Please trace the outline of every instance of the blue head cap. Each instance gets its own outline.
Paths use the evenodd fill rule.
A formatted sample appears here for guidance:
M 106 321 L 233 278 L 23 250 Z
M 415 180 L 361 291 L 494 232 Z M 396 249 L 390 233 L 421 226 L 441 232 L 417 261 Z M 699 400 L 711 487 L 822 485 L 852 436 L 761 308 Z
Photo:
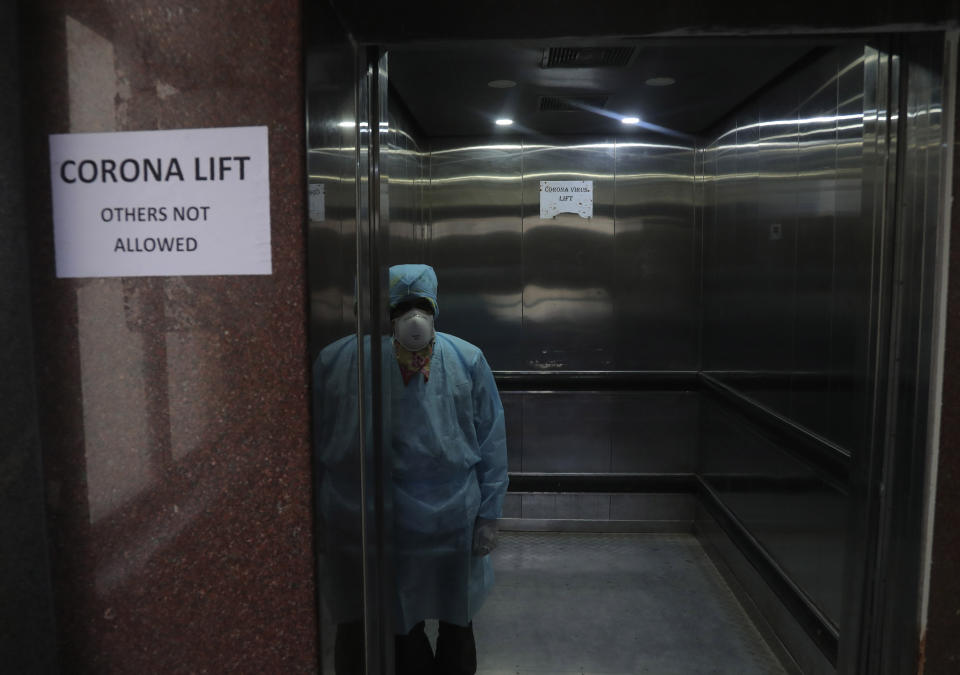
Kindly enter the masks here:
M 389 267 L 389 302 L 391 310 L 401 302 L 417 298 L 426 298 L 432 304 L 435 317 L 440 313 L 437 298 L 438 283 L 436 274 L 432 267 L 422 264 L 404 264 Z

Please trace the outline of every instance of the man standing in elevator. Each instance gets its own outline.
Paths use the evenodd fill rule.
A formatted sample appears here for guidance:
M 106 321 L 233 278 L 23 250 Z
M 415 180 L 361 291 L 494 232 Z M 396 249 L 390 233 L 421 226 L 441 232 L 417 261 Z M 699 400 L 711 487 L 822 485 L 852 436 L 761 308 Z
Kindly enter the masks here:
M 394 559 L 396 564 L 396 591 L 394 607 L 396 667 L 397 675 L 472 675 L 478 667 L 472 620 L 492 587 L 493 573 L 489 554 L 496 545 L 497 524 L 508 482 L 504 412 L 492 373 L 480 349 L 463 340 L 433 329 L 439 310 L 436 273 L 429 265 L 409 264 L 389 268 L 389 301 L 392 335 L 381 340 L 384 387 L 389 387 Z M 314 363 L 314 411 L 319 544 L 322 555 L 322 591 L 330 616 L 337 625 L 334 654 L 336 675 L 358 675 L 363 672 L 363 642 L 360 513 L 362 471 L 358 445 L 357 386 L 357 339 L 354 334 L 324 347 Z M 425 632 L 425 620 L 439 620 L 436 654 Z M 370 339 L 363 339 L 369 360 Z
M 397 571 L 397 672 L 402 675 L 468 675 L 476 672 L 477 662 L 472 620 L 492 586 L 493 576 L 489 554 L 496 544 L 497 524 L 508 482 L 504 412 L 491 370 L 480 350 L 462 339 L 433 330 L 439 311 L 436 273 L 427 265 L 391 266 L 389 277 L 390 316 L 393 329 L 393 376 L 389 378 L 391 390 L 393 473 Z M 425 619 L 440 620 L 435 656 L 424 632 Z

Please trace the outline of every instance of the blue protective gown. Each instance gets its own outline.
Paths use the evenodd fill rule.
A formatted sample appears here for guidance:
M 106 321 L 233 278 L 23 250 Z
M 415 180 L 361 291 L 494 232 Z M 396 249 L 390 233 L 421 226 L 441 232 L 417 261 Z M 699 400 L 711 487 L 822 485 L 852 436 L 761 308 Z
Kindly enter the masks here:
M 508 482 L 504 413 L 491 370 L 479 348 L 451 335 L 437 332 L 428 381 L 418 374 L 405 386 L 393 353 L 392 339 L 383 339 L 384 384 L 390 387 L 389 419 L 391 444 L 396 585 L 396 631 L 406 632 L 423 619 L 438 619 L 461 625 L 469 623 L 489 592 L 494 578 L 489 556 L 472 556 L 473 531 L 476 518 L 499 519 Z M 346 337 L 323 349 L 314 365 L 315 426 L 320 517 L 323 522 L 327 563 L 324 588 L 335 622 L 358 619 L 359 532 L 347 532 L 359 526 L 359 457 L 357 452 L 356 337 Z
M 423 619 L 438 619 L 461 625 L 469 623 L 489 592 L 494 579 L 489 556 L 472 556 L 473 531 L 476 518 L 497 519 L 502 515 L 502 505 L 508 482 L 504 413 L 492 373 L 480 349 L 465 341 L 445 333 L 437 333 L 427 382 L 420 374 L 404 385 L 395 359 L 384 360 L 390 369 L 394 503 L 396 534 L 398 629 L 404 632 Z
M 333 342 L 321 351 L 313 364 L 314 451 L 316 460 L 314 474 L 319 536 L 318 549 L 321 553 L 321 592 L 335 624 L 359 621 L 363 615 L 362 576 L 361 493 L 361 463 L 359 436 L 357 339 L 354 334 Z

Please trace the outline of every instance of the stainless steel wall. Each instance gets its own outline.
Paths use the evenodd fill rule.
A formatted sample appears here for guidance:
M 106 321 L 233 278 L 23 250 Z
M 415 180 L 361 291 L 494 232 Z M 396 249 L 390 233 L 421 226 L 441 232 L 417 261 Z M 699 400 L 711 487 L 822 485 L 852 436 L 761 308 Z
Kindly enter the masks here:
M 522 357 L 523 325 L 522 285 L 523 281 L 522 144 L 464 140 L 446 144 L 433 140 L 430 151 L 427 207 L 430 227 L 428 260 L 438 273 L 440 300 L 439 330 L 457 335 L 481 347 L 494 370 L 519 370 Z
M 848 536 L 847 523 L 847 491 L 826 480 L 786 446 L 773 441 L 742 417 L 705 395 L 701 402 L 701 459 L 699 469 L 701 476 L 785 573 L 833 623 L 839 624 L 842 610 L 844 558 Z
M 863 101 L 866 82 L 863 47 L 849 47 L 822 54 L 737 113 L 701 151 L 700 199 L 703 231 L 703 371 L 732 389 L 750 408 L 794 426 L 831 452 L 841 464 L 863 448 L 869 379 L 867 351 L 871 335 L 867 312 L 870 303 L 874 221 L 862 208 Z M 803 449 L 766 437 L 734 411 L 704 401 L 700 442 L 701 476 L 794 583 L 807 595 L 835 626 L 840 622 L 844 558 L 847 541 L 848 490 L 844 481 L 833 479 L 804 458 Z
M 308 277 L 310 300 L 309 331 L 311 362 L 320 349 L 337 339 L 355 331 L 354 301 L 355 285 L 357 216 L 356 180 L 357 164 L 357 133 L 353 75 L 355 67 L 350 53 L 331 49 L 308 56 L 307 72 L 321 80 L 315 90 L 308 80 L 307 89 L 307 141 L 308 183 L 310 187 L 321 186 L 324 193 L 325 208 L 308 218 Z M 343 73 L 336 91 L 320 78 L 327 72 Z
M 422 146 L 413 121 L 394 97 L 390 96 L 387 103 L 389 124 L 380 126 L 380 136 L 382 145 L 381 160 L 381 211 L 388 225 L 389 247 L 387 258 L 390 264 L 423 262 L 426 252 L 426 237 L 428 229 L 425 210 L 424 192 L 427 180 L 427 165 L 429 156 Z
M 511 473 L 617 474 L 691 474 L 695 471 L 699 401 L 694 391 L 586 392 L 523 391 L 502 393 L 507 423 L 509 466 Z M 517 494 L 505 503 L 505 517 L 639 521 L 672 521 L 674 528 L 688 528 L 693 519 L 693 494 Z
M 430 228 L 429 261 L 439 272 L 441 310 L 437 327 L 481 346 L 494 371 L 569 373 L 580 371 L 696 370 L 698 362 L 698 251 L 694 215 L 693 148 L 629 139 L 578 139 L 570 140 L 462 140 L 433 143 L 430 154 L 429 213 Z M 510 470 L 516 472 L 635 473 L 690 473 L 695 463 L 697 402 L 693 393 L 678 391 L 619 393 L 526 391 L 502 393 L 507 418 Z M 651 496 L 631 498 L 605 495 L 554 497 L 515 495 L 507 503 L 507 515 L 529 518 L 568 518 L 692 520 L 690 497 Z M 594 212 L 591 220 L 564 213 L 546 221 L 539 218 L 539 184 L 541 180 L 593 180 Z
M 309 265 L 311 355 L 315 355 L 322 347 L 337 339 L 355 331 L 354 299 L 357 240 L 356 208 L 357 134 L 369 134 L 366 121 L 357 126 L 352 96 L 331 96 L 331 91 L 308 92 L 308 181 L 311 186 L 323 185 L 325 201 L 324 214 L 309 217 L 309 259 L 318 263 Z M 382 220 L 387 229 L 387 250 L 380 252 L 387 264 L 425 261 L 428 230 L 424 194 L 429 156 L 421 146 L 415 126 L 403 108 L 387 99 L 386 124 L 380 124 L 380 172 Z M 352 70 L 354 64 L 341 64 L 343 68 Z M 366 153 L 365 144 L 359 152 Z
M 860 444 L 867 336 L 866 309 L 869 303 L 871 223 L 861 214 L 861 169 L 864 72 L 862 47 L 831 52 L 778 86 L 741 113 L 702 150 L 702 195 L 704 232 L 704 321 L 703 370 L 812 430 L 852 451 Z
M 431 229 L 429 259 L 440 277 L 443 306 L 439 326 L 481 346 L 495 371 L 548 371 L 697 370 L 698 300 L 697 238 L 694 226 L 693 148 L 611 138 L 594 140 L 434 142 L 430 155 L 429 217 Z M 565 213 L 548 220 L 539 219 L 539 184 L 540 180 L 593 180 L 595 212 L 591 220 Z

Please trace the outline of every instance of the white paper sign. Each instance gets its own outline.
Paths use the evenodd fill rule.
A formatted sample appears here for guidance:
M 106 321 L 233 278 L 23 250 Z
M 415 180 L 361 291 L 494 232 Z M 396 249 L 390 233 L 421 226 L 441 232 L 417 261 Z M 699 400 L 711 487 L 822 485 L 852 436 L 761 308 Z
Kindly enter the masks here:
M 321 183 L 313 183 L 308 186 L 309 218 L 313 221 L 325 221 L 325 185 Z
M 57 277 L 97 277 L 271 274 L 268 137 L 266 127 L 226 128 L 50 135 L 50 154 Z
M 593 180 L 588 181 L 540 181 L 540 219 L 546 219 L 551 218 L 561 213 L 572 213 L 577 214 L 584 218 L 591 218 L 593 214 Z

